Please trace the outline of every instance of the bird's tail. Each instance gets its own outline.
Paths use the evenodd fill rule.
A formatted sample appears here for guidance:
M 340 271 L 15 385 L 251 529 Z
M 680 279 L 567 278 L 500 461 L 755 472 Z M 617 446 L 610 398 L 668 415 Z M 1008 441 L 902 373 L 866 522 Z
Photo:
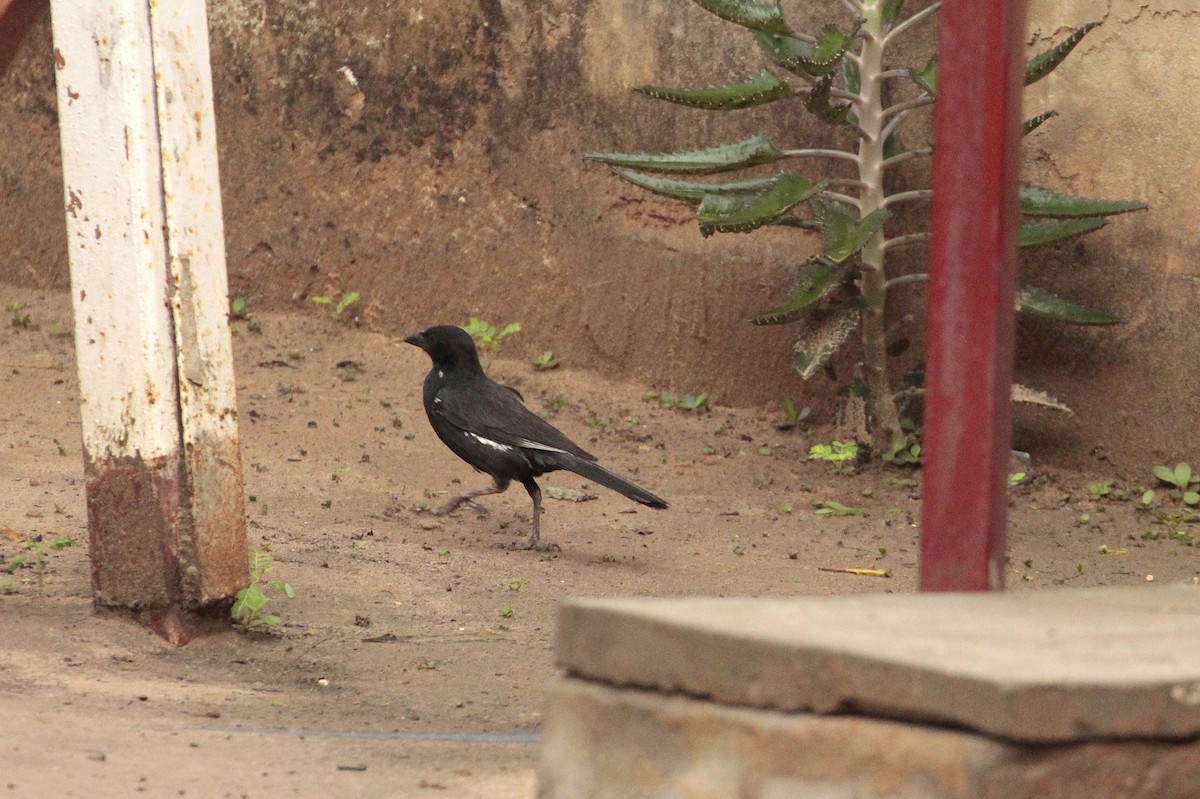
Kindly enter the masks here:
M 609 471 L 595 462 L 570 456 L 559 461 L 561 467 L 605 487 L 615 491 L 632 500 L 652 508 L 663 509 L 668 507 L 668 503 L 664 500 L 643 488 Z

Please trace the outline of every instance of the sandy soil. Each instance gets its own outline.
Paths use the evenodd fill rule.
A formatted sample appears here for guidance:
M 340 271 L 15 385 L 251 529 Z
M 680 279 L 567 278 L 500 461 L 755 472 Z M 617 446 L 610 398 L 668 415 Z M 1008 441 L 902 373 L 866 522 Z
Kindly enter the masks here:
M 120 618 L 91 611 L 77 395 L 67 295 L 0 286 L 0 301 L 26 301 L 32 327 L 0 324 L 0 636 L 0 791 L 3 796 L 416 796 L 530 797 L 535 791 L 536 738 L 545 683 L 555 676 L 553 641 L 557 606 L 568 596 L 832 594 L 915 590 L 920 473 L 873 468 L 845 477 L 805 458 L 810 445 L 834 437 L 829 426 L 779 432 L 776 408 L 679 411 L 643 399 L 647 386 L 614 384 L 570 363 L 546 373 L 500 356 L 490 369 L 601 460 L 673 502 L 668 511 L 650 511 L 607 491 L 591 502 L 548 501 L 542 535 L 562 550 L 526 553 L 497 548 L 527 535 L 530 503 L 521 489 L 484 500 L 492 512 L 435 519 L 419 508 L 486 481 L 440 446 L 420 409 L 420 384 L 429 362 L 414 347 L 322 316 L 258 314 L 234 324 L 251 547 L 268 551 L 297 596 L 269 605 L 284 621 L 270 633 L 227 632 L 176 648 Z M 1094 501 L 1085 487 L 1114 475 L 1063 471 L 1041 461 L 1035 448 L 1031 473 L 1012 493 L 1009 583 L 1015 589 L 1189 580 L 1200 572 L 1187 525 L 1162 525 L 1126 497 L 1138 487 L 1117 483 L 1108 497 Z M 814 504 L 828 499 L 859 510 L 859 516 L 816 515 Z M 543 478 L 543 487 L 584 488 L 581 479 L 561 473 Z M 886 569 L 887 579 L 821 571 L 822 567 Z

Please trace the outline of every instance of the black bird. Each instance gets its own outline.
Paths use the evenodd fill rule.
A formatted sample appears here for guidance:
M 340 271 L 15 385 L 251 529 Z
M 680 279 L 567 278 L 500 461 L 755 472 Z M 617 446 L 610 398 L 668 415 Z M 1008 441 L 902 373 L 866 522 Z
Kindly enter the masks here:
M 651 508 L 667 508 L 665 500 L 601 467 L 594 457 L 524 406 L 519 393 L 490 379 L 484 374 L 472 337 L 461 327 L 440 325 L 409 336 L 404 341 L 425 350 L 434 364 L 423 383 L 423 404 L 434 432 L 453 452 L 477 470 L 492 476 L 492 486 L 462 493 L 436 512 L 437 516 L 450 513 L 466 502 L 476 507 L 475 498 L 505 491 L 513 480 L 519 480 L 533 501 L 532 535 L 524 548 L 535 548 L 540 540 L 541 491 L 534 478 L 554 470 L 568 470 Z

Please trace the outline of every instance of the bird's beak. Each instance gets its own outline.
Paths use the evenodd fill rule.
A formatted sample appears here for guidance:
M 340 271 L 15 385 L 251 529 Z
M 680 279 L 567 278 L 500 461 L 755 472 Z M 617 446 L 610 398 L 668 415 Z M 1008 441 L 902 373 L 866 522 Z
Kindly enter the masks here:
M 424 350 L 426 344 L 426 340 L 422 331 L 408 336 L 403 340 L 407 343 L 415 346 Z

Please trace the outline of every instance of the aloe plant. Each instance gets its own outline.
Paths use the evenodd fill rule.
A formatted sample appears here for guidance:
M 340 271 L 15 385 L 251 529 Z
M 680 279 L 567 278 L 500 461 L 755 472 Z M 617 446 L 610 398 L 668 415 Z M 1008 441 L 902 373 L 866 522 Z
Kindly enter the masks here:
M 887 460 L 909 449 L 888 367 L 886 318 L 891 291 L 927 281 L 926 273 L 904 269 L 903 253 L 929 237 L 927 232 L 895 233 L 894 207 L 929 200 L 929 188 L 889 192 L 887 174 L 898 165 L 933 154 L 929 143 L 910 147 L 901 141 L 900 129 L 913 113 L 933 104 L 937 88 L 936 55 L 917 68 L 899 68 L 888 63 L 888 51 L 902 36 L 934 18 L 941 5 L 938 1 L 904 17 L 902 0 L 840 0 L 851 18 L 848 25 L 827 24 L 814 36 L 797 31 L 785 20 L 779 3 L 748 0 L 694 0 L 701 8 L 745 30 L 756 42 L 769 66 L 742 81 L 703 89 L 647 85 L 634 90 L 654 99 L 717 113 L 774 103 L 797 102 L 804 111 L 844 133 L 844 148 L 783 149 L 763 135 L 704 149 L 656 154 L 596 152 L 585 157 L 609 165 L 617 176 L 644 189 L 694 204 L 701 233 L 749 232 L 765 225 L 787 225 L 822 233 L 822 251 L 798 266 L 792 286 L 778 306 L 749 320 L 759 325 L 798 324 L 792 362 L 804 380 L 831 367 L 832 357 L 857 333 L 862 341 L 862 376 L 866 387 L 874 450 Z M 1139 202 L 1084 199 L 1033 186 L 1021 186 L 1020 246 L 1024 248 L 1051 245 L 1101 228 L 1114 215 L 1146 208 Z M 1073 324 L 1110 325 L 1119 321 L 1113 315 L 1083 307 L 1035 286 L 1021 285 L 1017 293 L 1019 311 Z M 1026 86 L 1049 74 L 1098 23 L 1094 21 L 1026 63 Z M 811 178 L 791 168 L 764 175 L 761 166 L 816 162 L 852 164 L 854 176 Z M 1067 410 L 1066 406 L 1043 393 L 1015 385 L 1013 398 Z M 1056 114 L 1050 110 L 1025 122 L 1026 135 Z M 737 180 L 693 178 L 754 170 Z

